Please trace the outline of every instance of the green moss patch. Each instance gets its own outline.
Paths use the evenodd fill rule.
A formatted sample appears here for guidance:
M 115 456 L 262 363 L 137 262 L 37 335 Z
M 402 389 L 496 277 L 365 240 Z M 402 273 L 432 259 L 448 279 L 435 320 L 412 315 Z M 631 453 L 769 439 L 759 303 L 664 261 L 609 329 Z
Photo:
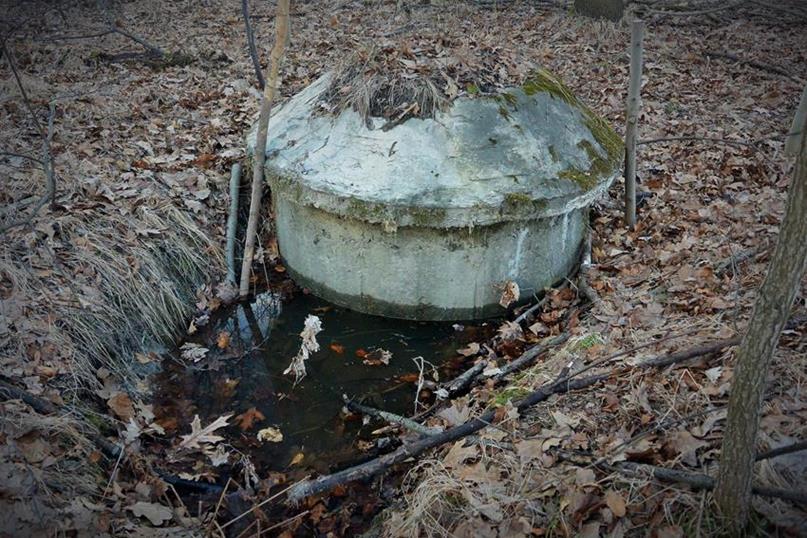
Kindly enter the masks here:
M 605 152 L 605 157 L 590 142 L 583 140 L 577 145 L 588 155 L 591 164 L 587 170 L 568 168 L 559 173 L 559 177 L 575 182 L 584 190 L 589 190 L 597 185 L 600 179 L 611 174 L 620 164 L 624 150 L 622 140 L 606 121 L 577 99 L 568 87 L 557 77 L 545 69 L 539 69 L 534 72 L 522 86 L 523 91 L 528 95 L 544 92 L 579 110 L 583 116 L 583 121 L 597 143 Z M 550 148 L 550 154 L 555 158 L 554 148 Z

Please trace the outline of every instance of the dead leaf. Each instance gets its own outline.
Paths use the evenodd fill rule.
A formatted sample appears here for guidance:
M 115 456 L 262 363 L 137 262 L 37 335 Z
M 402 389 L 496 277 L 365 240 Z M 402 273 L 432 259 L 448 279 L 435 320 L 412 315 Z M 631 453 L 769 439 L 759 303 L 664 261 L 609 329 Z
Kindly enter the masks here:
M 127 421 L 132 418 L 135 414 L 133 403 L 130 397 L 124 392 L 115 392 L 107 401 L 108 406 L 113 412 L 117 416 L 123 421 Z
M 279 443 L 283 441 L 283 436 L 282 432 L 278 429 L 274 427 L 268 427 L 263 429 L 258 432 L 257 437 L 258 441 L 265 442 Z
M 172 510 L 168 507 L 159 504 L 140 501 L 126 508 L 131 511 L 136 517 L 146 517 L 154 526 L 160 526 L 166 521 L 170 520 L 173 516 Z
M 456 350 L 461 355 L 467 357 L 473 356 L 479 353 L 481 349 L 480 344 L 476 342 L 471 342 L 467 347 Z
M 218 334 L 217 341 L 217 347 L 222 350 L 226 350 L 229 345 L 230 341 L 230 335 L 227 331 L 223 331 Z
M 544 439 L 527 439 L 516 442 L 515 447 L 517 453 L 522 464 L 525 464 L 531 461 L 540 459 L 544 455 L 543 445 Z
M 596 476 L 593 470 L 588 468 L 578 468 L 575 473 L 575 483 L 580 486 L 590 485 L 596 482 Z
M 212 466 L 214 467 L 218 467 L 225 464 L 229 462 L 229 454 L 225 448 L 223 444 L 217 444 L 215 450 L 206 452 Z
M 265 419 L 265 416 L 258 410 L 254 406 L 243 413 L 235 417 L 235 422 L 238 424 L 242 431 L 246 431 L 252 428 L 255 422 L 261 421 Z
M 392 353 L 380 348 L 378 348 L 366 354 L 363 359 L 363 364 L 373 366 L 384 365 L 389 365 L 390 361 L 392 357 Z
M 626 504 L 624 499 L 621 494 L 613 490 L 608 490 L 605 495 L 605 501 L 608 507 L 615 516 L 620 518 L 625 516 L 626 512 Z
M 463 439 L 454 443 L 449 451 L 443 459 L 444 465 L 449 468 L 454 468 L 458 467 L 466 461 L 466 460 L 476 458 L 478 454 L 477 448 L 474 444 L 465 448 Z
M 688 465 L 695 466 L 698 464 L 696 451 L 701 448 L 708 446 L 708 443 L 695 438 L 691 433 L 685 430 L 680 430 L 672 434 L 665 447 L 673 450 L 675 454 L 680 454 L 682 461 Z
M 181 353 L 182 358 L 195 362 L 199 361 L 205 357 L 209 350 L 201 345 L 189 342 L 187 342 L 180 347 Z
M 515 282 L 509 280 L 505 282 L 503 291 L 499 301 L 499 304 L 504 308 L 511 306 L 509 305 L 519 300 L 520 294 L 519 285 Z
M 179 449 L 199 449 L 205 444 L 214 444 L 224 439 L 213 432 L 228 425 L 228 420 L 233 414 L 228 414 L 220 417 L 204 428 L 201 427 L 201 422 L 198 415 L 195 416 L 191 424 L 191 433 L 182 436 L 182 440 L 179 445 Z
M 523 338 L 523 332 L 520 324 L 510 321 L 506 321 L 498 328 L 498 335 L 504 342 L 508 342 L 521 339 Z

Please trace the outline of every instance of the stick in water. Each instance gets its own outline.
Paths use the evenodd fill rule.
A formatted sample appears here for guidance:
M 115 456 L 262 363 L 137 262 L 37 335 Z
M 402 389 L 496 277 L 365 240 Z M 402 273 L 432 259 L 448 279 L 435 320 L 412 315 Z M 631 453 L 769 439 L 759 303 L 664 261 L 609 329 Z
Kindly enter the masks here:
M 279 88 L 279 69 L 289 32 L 289 0 L 278 0 L 276 20 L 276 40 L 271 53 L 271 61 L 269 77 L 262 98 L 254 150 L 254 162 L 249 217 L 245 240 L 245 245 L 241 271 L 239 295 L 243 298 L 249 294 L 249 283 L 252 263 L 254 255 L 262 195 L 262 188 L 268 125 L 273 101 Z

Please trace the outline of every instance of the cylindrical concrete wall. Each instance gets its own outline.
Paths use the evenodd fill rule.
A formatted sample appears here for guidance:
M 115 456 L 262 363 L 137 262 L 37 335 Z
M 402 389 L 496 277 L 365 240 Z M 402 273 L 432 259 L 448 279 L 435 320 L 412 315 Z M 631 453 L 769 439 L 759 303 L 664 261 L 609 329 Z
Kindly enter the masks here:
M 509 280 L 516 282 L 525 296 L 557 282 L 568 274 L 577 260 L 586 225 L 587 208 L 579 208 L 563 215 L 533 220 L 513 221 L 467 228 L 439 228 L 408 226 L 388 231 L 383 225 L 337 215 L 309 206 L 299 204 L 275 189 L 274 204 L 279 247 L 290 273 L 299 284 L 308 288 L 315 294 L 342 306 L 367 313 L 411 319 L 451 320 L 490 317 L 504 312 L 499 302 L 504 283 Z
M 508 280 L 518 284 L 523 299 L 566 277 L 577 263 L 590 203 L 608 188 L 624 155 L 620 139 L 604 122 L 584 106 L 552 75 L 540 70 L 523 85 L 494 96 L 460 96 L 432 117 L 414 118 L 392 125 L 382 118 L 366 118 L 349 108 L 332 115 L 321 113 L 321 100 L 330 90 L 331 78 L 327 74 L 279 108 L 270 121 L 266 173 L 272 192 L 280 254 L 295 281 L 322 297 L 354 310 L 393 317 L 442 320 L 479 318 L 504 314 L 499 302 Z

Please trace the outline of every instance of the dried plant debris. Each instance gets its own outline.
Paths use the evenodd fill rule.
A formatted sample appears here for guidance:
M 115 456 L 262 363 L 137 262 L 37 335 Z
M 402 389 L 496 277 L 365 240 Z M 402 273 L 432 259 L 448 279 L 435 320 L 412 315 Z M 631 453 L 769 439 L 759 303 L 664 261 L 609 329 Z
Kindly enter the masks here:
M 335 114 L 344 109 L 351 108 L 365 118 L 374 117 L 399 122 L 411 117 L 430 118 L 460 96 L 498 95 L 502 89 L 523 83 L 529 70 L 529 62 L 519 62 L 496 46 L 484 44 L 471 47 L 465 42 L 434 34 L 420 36 L 416 41 L 407 40 L 389 41 L 362 47 L 336 66 L 328 92 L 323 96 L 323 108 Z

